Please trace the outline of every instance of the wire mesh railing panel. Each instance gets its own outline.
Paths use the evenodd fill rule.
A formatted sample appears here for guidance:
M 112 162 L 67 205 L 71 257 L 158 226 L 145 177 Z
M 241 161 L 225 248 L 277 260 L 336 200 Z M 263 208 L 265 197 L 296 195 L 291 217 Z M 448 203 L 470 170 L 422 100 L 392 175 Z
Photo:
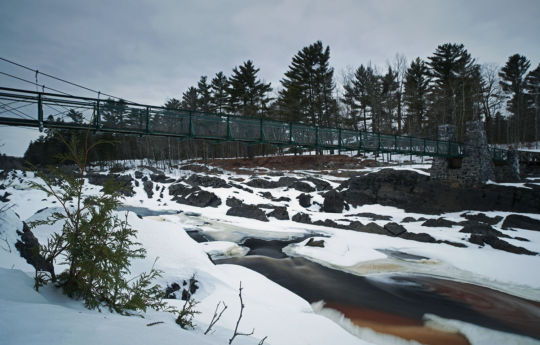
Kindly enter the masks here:
M 95 108 L 97 103 L 90 101 L 83 101 L 73 100 L 67 101 L 59 99 L 42 97 L 41 102 L 42 118 L 45 123 L 48 123 L 52 126 L 59 126 L 64 125 L 67 127 L 74 127 L 78 128 L 83 127 L 92 127 L 94 124 L 94 120 L 96 113 Z
M 227 118 L 224 116 L 214 115 L 192 112 L 191 117 L 192 135 L 195 137 L 223 139 L 227 138 L 228 135 L 227 130 Z
M 396 150 L 399 153 L 409 153 L 411 150 L 411 141 L 409 137 L 397 136 L 395 142 Z
M 396 137 L 392 135 L 382 135 L 381 133 L 380 138 L 380 142 L 381 150 L 386 151 L 394 151 L 395 147 L 395 143 Z
M 18 119 L 27 120 L 37 120 L 37 101 L 32 99 L 22 99 L 0 96 L 0 117 L 5 118 L 8 122 L 10 118 L 11 119 L 18 120 Z
M 316 131 L 315 127 L 304 125 L 292 125 L 292 142 L 299 145 L 310 146 L 317 146 L 316 137 Z
M 464 155 L 464 145 L 457 142 L 450 142 L 403 136 L 397 136 L 370 132 L 321 127 L 270 120 L 263 120 L 236 116 L 179 110 L 172 110 L 113 99 L 102 100 L 91 98 L 0 87 L 0 123 L 8 125 L 53 128 L 106 130 L 121 133 L 180 136 L 188 136 L 204 139 L 254 141 L 314 147 L 334 148 L 380 152 L 381 151 L 445 157 L 460 157 Z M 490 146 L 491 157 L 495 160 L 507 160 L 508 150 Z
M 263 121 L 263 131 L 264 139 L 269 142 L 273 143 L 284 144 L 289 143 L 290 137 L 290 126 L 288 123 L 268 121 Z
M 435 140 L 425 140 L 425 154 L 435 155 L 437 152 L 438 147 L 437 146 L 437 141 Z
M 369 132 L 362 132 L 362 149 L 366 151 L 378 151 L 380 150 L 379 143 L 379 135 L 375 133 Z
M 105 100 L 100 102 L 95 106 L 99 108 L 99 124 L 101 129 L 112 130 L 141 130 L 139 120 L 140 111 L 146 109 L 143 107 L 130 107 L 123 101 Z
M 449 154 L 449 142 L 437 141 L 436 142 L 437 147 L 436 154 L 439 156 L 448 156 Z
M 422 155 L 425 153 L 424 148 L 425 140 L 420 138 L 411 138 L 410 141 L 410 145 L 411 149 L 410 152 L 414 154 L 417 154 Z
M 339 142 L 339 131 L 338 129 L 326 128 L 319 128 L 318 130 L 319 142 L 318 144 L 323 147 L 339 147 L 340 143 Z
M 342 130 L 341 133 L 341 144 L 343 148 L 348 149 L 359 149 L 360 147 L 360 133 L 356 131 L 348 130 Z
M 161 109 L 154 109 L 149 109 L 148 130 L 151 133 L 161 133 L 171 135 L 189 136 L 190 132 L 190 116 L 188 111 L 184 111 Z M 143 121 L 146 122 L 146 117 Z
M 237 140 L 244 140 L 251 141 L 262 140 L 261 135 L 261 121 L 254 119 L 245 119 L 238 117 L 230 117 L 230 130 L 231 138 Z

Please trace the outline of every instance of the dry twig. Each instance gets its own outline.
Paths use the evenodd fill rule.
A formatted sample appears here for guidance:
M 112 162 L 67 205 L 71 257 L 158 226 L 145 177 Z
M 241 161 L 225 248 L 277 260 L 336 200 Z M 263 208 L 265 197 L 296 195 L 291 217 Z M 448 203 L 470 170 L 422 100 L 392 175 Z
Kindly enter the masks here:
M 229 339 L 229 345 L 233 343 L 232 342 L 235 338 L 235 337 L 239 335 L 244 336 L 249 336 L 253 334 L 254 333 L 254 329 L 249 333 L 244 333 L 238 332 L 238 327 L 240 322 L 243 315 L 243 310 L 245 307 L 242 297 L 242 291 L 243 289 L 240 281 L 239 293 L 240 305 L 240 312 L 239 317 L 237 321 L 233 336 Z
M 217 322 L 221 317 L 223 313 L 227 308 L 227 306 L 224 302 L 220 301 L 219 301 L 216 307 L 214 314 L 210 323 L 207 329 L 204 333 L 205 335 L 209 333 L 212 328 Z M 223 304 L 223 308 L 219 313 L 218 311 L 221 304 L 222 302 Z

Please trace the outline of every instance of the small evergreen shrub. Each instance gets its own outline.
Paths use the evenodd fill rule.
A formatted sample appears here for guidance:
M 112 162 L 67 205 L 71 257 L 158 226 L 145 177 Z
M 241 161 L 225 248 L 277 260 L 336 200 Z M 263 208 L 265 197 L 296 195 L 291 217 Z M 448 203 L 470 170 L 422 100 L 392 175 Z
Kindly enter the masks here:
M 76 164 L 73 172 L 65 169 L 52 168 L 46 173 L 37 173 L 44 183 L 33 183 L 34 187 L 55 198 L 61 207 L 61 211 L 54 212 L 46 219 L 28 224 L 32 227 L 43 224 L 62 223 L 62 230 L 49 238 L 46 244 L 40 247 L 40 252 L 46 260 L 52 263 L 58 262 L 67 265 L 67 269 L 56 276 L 42 272 L 36 272 L 36 289 L 50 281 L 54 281 L 69 297 L 82 299 L 89 309 L 100 309 L 104 306 L 119 313 L 128 314 L 132 311 L 144 311 L 148 308 L 158 309 L 166 309 L 166 304 L 162 299 L 164 294 L 159 285 L 152 283 L 154 279 L 160 276 L 161 272 L 153 267 L 149 272 L 143 273 L 132 279 L 128 279 L 130 260 L 137 258 L 144 258 L 146 252 L 136 240 L 136 231 L 129 226 L 126 218 L 122 219 L 113 212 L 120 206 L 120 191 L 112 182 L 107 183 L 98 195 L 85 195 L 83 191 L 87 166 L 88 155 L 93 146 L 88 146 L 87 141 L 82 145 L 74 137 L 68 142 L 63 139 L 70 153 L 60 156 L 62 162 L 72 161 Z

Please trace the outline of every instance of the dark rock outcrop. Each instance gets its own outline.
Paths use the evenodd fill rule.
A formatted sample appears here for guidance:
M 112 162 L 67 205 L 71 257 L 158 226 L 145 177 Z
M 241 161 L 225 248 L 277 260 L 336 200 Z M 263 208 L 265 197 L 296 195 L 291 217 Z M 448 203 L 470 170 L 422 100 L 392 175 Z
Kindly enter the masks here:
M 185 182 L 193 186 L 199 186 L 215 188 L 230 188 L 232 187 L 223 180 L 217 177 L 211 176 L 207 176 L 203 175 L 193 174 Z
M 502 229 L 511 229 L 516 228 L 536 231 L 540 231 L 540 220 L 534 219 L 526 216 L 520 215 L 511 214 L 506 217 L 502 225 Z
M 469 220 L 483 223 L 491 225 L 495 225 L 503 219 L 504 218 L 500 216 L 490 217 L 488 216 L 483 213 L 474 214 L 464 213 L 465 214 L 461 214 L 461 216 Z
M 226 201 L 226 205 L 230 207 L 239 207 L 243 205 L 243 203 L 240 199 L 233 197 L 228 197 Z
M 280 187 L 291 187 L 294 183 L 298 182 L 298 179 L 291 177 L 281 177 L 277 182 L 277 186 Z
M 349 229 L 349 226 L 345 225 L 342 225 L 334 221 L 329 219 L 325 219 L 324 221 L 320 220 L 318 220 L 312 223 L 312 224 L 316 225 L 329 227 L 336 228 L 345 229 Z
M 416 233 L 408 232 L 401 234 L 401 238 L 409 240 L 412 240 L 420 242 L 431 243 L 436 243 L 440 241 L 438 241 L 430 235 L 426 233 Z
M 314 184 L 316 188 L 317 191 L 326 191 L 332 189 L 331 184 L 323 180 L 318 179 L 313 177 L 308 177 L 304 179 Z
M 515 246 L 505 241 L 500 239 L 494 235 L 490 235 L 476 234 L 472 233 L 469 239 L 469 242 L 483 246 L 484 244 L 488 244 L 493 248 L 505 251 L 516 254 L 532 255 L 536 255 L 537 253 L 528 250 L 522 247 Z
M 403 234 L 408 231 L 403 227 L 403 226 L 393 222 L 392 222 L 384 225 L 384 229 L 394 236 L 399 236 Z
M 151 180 L 157 183 L 170 183 L 175 182 L 175 180 L 166 176 L 165 174 L 161 173 L 157 174 L 151 174 L 150 177 Z
M 490 235 L 498 237 L 502 237 L 511 238 L 511 237 L 497 230 L 493 229 L 490 225 L 482 223 L 471 221 L 470 222 L 465 224 L 465 226 L 459 231 L 462 233 L 467 233 L 481 235 Z
M 345 205 L 343 197 L 340 193 L 334 190 L 331 190 L 323 195 L 324 199 L 323 207 L 322 208 L 323 212 L 334 213 L 342 213 Z
M 232 207 L 228 210 L 226 214 L 230 216 L 249 218 L 267 222 L 268 219 L 264 211 L 254 205 L 249 205 L 243 204 L 239 206 Z
M 169 186 L 169 195 L 173 196 L 172 200 L 178 203 L 192 206 L 201 207 L 216 207 L 221 205 L 221 199 L 211 192 L 205 191 L 197 187 L 190 187 L 180 183 Z
M 427 220 L 423 223 L 420 225 L 427 227 L 451 227 L 454 225 L 458 225 L 458 223 L 450 221 L 441 217 L 440 218 L 434 219 L 429 219 Z
M 366 204 L 379 204 L 398 207 L 410 212 L 432 214 L 437 214 L 467 210 L 487 211 L 495 210 L 511 212 L 540 213 L 540 193 L 536 190 L 495 185 L 482 185 L 465 188 L 457 184 L 433 180 L 427 176 L 411 171 L 406 171 L 387 169 L 381 171 L 351 178 L 340 185 L 339 189 L 342 193 L 346 202 L 353 206 L 360 206 Z
M 292 217 L 292 221 L 299 222 L 299 223 L 312 224 L 311 219 L 309 215 L 301 212 L 299 212 Z
M 310 238 L 306 243 L 305 246 L 316 247 L 324 248 L 325 247 L 325 243 L 324 240 L 315 240 L 314 238 Z
M 375 234 L 386 235 L 389 233 L 382 227 L 375 223 L 371 222 L 365 225 L 361 225 L 361 223 L 359 222 L 352 222 L 349 226 L 351 230 Z
M 122 175 L 114 174 L 110 175 L 94 174 L 87 174 L 85 178 L 88 178 L 88 182 L 95 185 L 104 186 L 108 183 L 111 183 L 117 187 L 123 195 L 128 196 L 133 196 L 135 193 L 133 189 L 132 183 L 133 179 L 130 175 Z
M 401 222 L 403 223 L 416 222 L 417 220 L 415 218 L 411 217 L 408 216 L 408 217 L 403 218 Z
M 307 208 L 311 206 L 311 195 L 303 193 L 304 194 L 300 194 L 297 198 L 299 201 L 300 206 Z
M 149 180 L 148 180 L 144 182 L 143 183 L 143 188 L 147 195 L 147 196 L 149 199 L 153 197 L 153 182 Z
M 278 206 L 273 208 L 275 209 L 267 215 L 269 216 L 267 217 L 273 217 L 279 220 L 289 220 L 290 218 L 286 207 Z
M 248 186 L 255 188 L 267 189 L 271 189 L 280 187 L 278 183 L 277 182 L 265 180 L 266 179 L 254 178 L 256 179 L 252 179 L 246 183 L 244 183 Z
M 25 222 L 23 222 L 23 227 L 22 231 L 17 231 L 20 237 L 15 244 L 16 249 L 18 250 L 21 256 L 25 259 L 27 263 L 33 266 L 36 270 L 49 272 L 53 278 L 55 276 L 54 267 L 52 262 L 46 260 L 40 253 L 40 245 L 38 239 L 34 235 Z
M 353 217 L 353 216 L 369 218 L 372 220 L 392 220 L 392 217 L 390 216 L 384 215 L 380 215 L 368 212 L 363 212 L 361 213 L 346 215 L 346 217 Z
M 174 282 L 166 287 L 165 292 L 165 299 L 178 299 L 179 297 L 183 300 L 187 300 L 191 298 L 191 297 L 199 288 L 199 281 L 193 277 L 188 280 L 189 281 L 184 280 L 181 287 L 178 283 Z
M 289 187 L 305 193 L 308 193 L 316 191 L 314 190 L 316 189 L 306 182 L 298 181 L 293 184 Z
M 198 207 L 216 207 L 221 205 L 221 199 L 214 194 L 214 193 L 202 190 L 200 190 L 190 194 L 184 199 L 179 199 L 175 200 L 176 202 Z

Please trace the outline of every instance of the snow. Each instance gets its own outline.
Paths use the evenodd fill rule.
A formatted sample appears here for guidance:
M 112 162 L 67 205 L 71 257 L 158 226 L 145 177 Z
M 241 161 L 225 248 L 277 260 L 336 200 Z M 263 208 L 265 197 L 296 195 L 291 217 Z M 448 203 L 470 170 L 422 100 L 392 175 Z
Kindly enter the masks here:
M 457 248 L 447 244 L 418 242 L 380 235 L 272 219 L 267 222 L 227 215 L 226 198 L 233 196 L 248 204 L 271 204 L 285 206 L 284 202 L 273 202 L 261 196 L 261 192 L 270 192 L 274 198 L 289 197 L 288 209 L 290 216 L 300 212 L 308 213 L 312 220 L 332 220 L 342 224 L 344 219 L 360 221 L 365 224 L 373 220 L 355 214 L 366 212 L 390 216 L 391 220 L 372 221 L 381 226 L 389 222 L 400 222 L 406 217 L 444 218 L 457 222 L 465 220 L 461 215 L 467 211 L 437 215 L 409 213 L 399 208 L 380 205 L 365 205 L 337 214 L 318 212 L 323 199 L 320 192 L 310 193 L 313 204 L 308 210 L 299 205 L 297 198 L 303 192 L 285 188 L 268 189 L 251 188 L 254 193 L 234 188 L 201 188 L 215 193 L 223 202 L 218 208 L 200 208 L 174 203 L 166 191 L 160 201 L 156 193 L 149 200 L 142 186 L 134 187 L 135 195 L 124 199 L 124 205 L 159 211 L 182 211 L 177 214 L 165 214 L 140 218 L 133 212 L 127 212 L 129 225 L 138 230 L 137 239 L 147 251 L 147 258 L 132 261 L 131 272 L 133 276 L 150 269 L 153 265 L 164 272 L 157 282 L 163 287 L 195 276 L 201 286 L 193 297 L 200 302 L 195 308 L 202 313 L 195 316 L 196 330 L 185 331 L 175 324 L 173 315 L 162 312 L 150 311 L 139 318 L 85 309 L 80 301 L 68 299 L 52 286 L 46 286 L 37 293 L 33 290 L 33 268 L 18 255 L 15 246 L 23 221 L 42 219 L 59 207 L 42 192 L 29 188 L 29 181 L 40 181 L 31 173 L 10 173 L 7 190 L 10 194 L 10 209 L 0 215 L 0 335 L 0 344 L 22 343 L 27 344 L 153 344 L 225 344 L 231 336 L 239 313 L 238 286 L 242 282 L 245 307 L 240 329 L 247 332 L 255 328 L 254 336 L 236 338 L 234 344 L 255 344 L 268 335 L 265 344 L 408 344 L 412 343 L 355 326 L 334 311 L 309 303 L 258 273 L 237 265 L 214 265 L 210 259 L 245 255 L 248 249 L 236 244 L 246 237 L 269 239 L 288 239 L 309 235 L 324 242 L 324 248 L 305 246 L 309 238 L 288 246 L 284 250 L 289 256 L 300 256 L 332 268 L 367 276 L 371 279 L 383 279 L 386 273 L 400 274 L 413 273 L 439 276 L 489 287 L 540 302 L 540 275 L 536 274 L 540 263 L 540 256 L 517 255 L 494 249 L 487 245 L 481 248 L 468 242 L 469 234 L 460 233 L 461 226 L 446 228 L 425 228 L 420 222 L 400 223 L 411 233 L 427 232 L 436 239 L 464 243 L 468 248 Z M 528 344 L 529 338 L 506 338 L 505 334 L 454 320 L 445 320 L 431 315 L 426 317 L 430 324 L 459 329 L 474 344 L 487 344 L 487 339 L 507 339 L 509 344 Z M 501 221 L 493 227 L 510 236 L 527 238 L 529 242 L 505 239 L 509 242 L 536 252 L 540 251 L 540 232 L 519 229 L 515 231 L 501 230 Z M 299 178 L 310 176 L 325 180 L 335 188 L 345 179 L 316 171 L 302 170 L 284 175 Z M 203 335 L 219 301 L 225 302 L 228 308 L 212 334 Z M 413 157 L 414 164 L 400 164 L 390 168 L 413 171 L 425 175 L 428 165 Z M 33 232 L 42 244 L 54 232 L 60 230 L 57 225 L 36 227 Z M 187 230 L 196 230 L 216 241 L 197 243 L 187 234 Z M 391 256 L 389 252 L 399 252 L 428 257 L 424 260 L 404 260 Z M 166 174 L 175 179 L 190 176 L 191 171 L 173 170 Z M 234 173 L 223 171 L 216 176 L 229 182 L 239 177 Z M 277 181 L 278 176 L 266 176 L 265 169 L 259 169 L 256 177 Z M 97 193 L 102 187 L 86 184 L 85 193 Z M 488 216 L 508 216 L 509 212 L 484 212 Z M 382 168 L 365 168 L 354 172 L 367 173 L 378 171 Z M 171 305 L 181 308 L 184 301 L 168 300 Z M 409 159 L 409 155 L 397 155 L 402 163 Z M 539 214 L 522 214 L 539 220 Z M 165 322 L 151 327 L 145 325 L 157 321 Z M 153 183 L 161 188 L 172 183 Z M 124 173 L 134 175 L 135 168 Z M 56 270 L 62 270 L 62 265 L 56 264 Z
M 474 345 L 510 344 L 529 345 L 539 344 L 540 342 L 534 339 L 524 336 L 492 330 L 479 326 L 467 323 L 457 320 L 446 319 L 430 314 L 426 314 L 423 319 L 427 321 L 426 325 L 432 328 L 447 331 L 459 332 L 466 336 L 470 343 Z

